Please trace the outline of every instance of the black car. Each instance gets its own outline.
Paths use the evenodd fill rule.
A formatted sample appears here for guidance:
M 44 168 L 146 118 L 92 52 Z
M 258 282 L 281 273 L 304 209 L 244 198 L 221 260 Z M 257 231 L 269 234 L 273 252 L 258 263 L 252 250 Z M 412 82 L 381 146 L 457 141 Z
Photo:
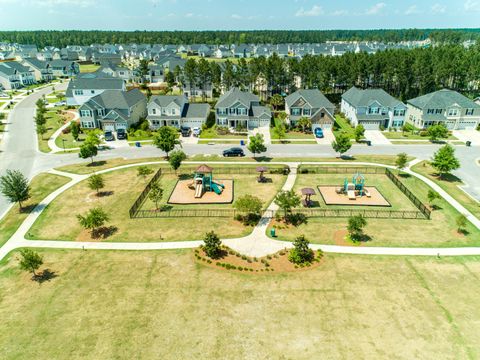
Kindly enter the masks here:
M 233 148 L 227 149 L 223 151 L 223 156 L 226 157 L 237 156 L 241 156 L 241 157 L 245 156 L 243 149 L 235 147 Z
M 115 139 L 115 138 L 112 131 L 106 131 L 104 135 L 105 140 L 108 141 L 114 141 Z
M 189 137 L 191 134 L 191 128 L 189 127 L 183 127 L 183 126 L 180 128 L 181 134 L 184 137 Z
M 120 140 L 126 139 L 126 133 L 125 129 L 119 128 L 121 129 L 117 129 L 117 139 Z

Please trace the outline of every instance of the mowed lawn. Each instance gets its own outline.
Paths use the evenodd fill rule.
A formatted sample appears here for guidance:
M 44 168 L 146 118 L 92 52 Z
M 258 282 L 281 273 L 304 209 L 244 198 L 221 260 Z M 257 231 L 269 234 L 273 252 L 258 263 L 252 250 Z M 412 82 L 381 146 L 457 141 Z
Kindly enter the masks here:
M 112 191 L 112 195 L 97 197 L 94 191 L 90 190 L 86 181 L 81 182 L 62 194 L 50 204 L 40 216 L 28 233 L 28 237 L 34 239 L 51 239 L 85 241 L 91 241 L 90 233 L 81 227 L 75 215 L 86 213 L 89 209 L 101 206 L 108 214 L 111 220 L 105 225 L 115 227 L 116 231 L 113 235 L 108 237 L 105 241 L 136 241 L 140 242 L 194 240 L 202 239 L 206 232 L 213 230 L 220 236 L 225 238 L 247 235 L 252 229 L 231 218 L 208 217 L 188 218 L 183 217 L 175 218 L 130 219 L 128 211 L 134 202 L 145 187 L 148 179 L 138 178 L 136 167 L 111 172 L 103 175 L 105 182 L 104 192 Z M 271 176 L 274 180 L 273 184 L 265 184 L 264 191 L 260 192 L 254 175 L 239 175 L 223 174 L 216 177 L 226 179 L 230 178 L 236 179 L 235 188 L 236 196 L 248 193 L 259 196 L 265 200 L 272 199 L 276 192 L 283 184 L 285 177 L 279 176 Z M 168 200 L 169 190 L 173 188 L 175 181 L 172 175 L 168 175 L 162 184 L 165 188 L 164 201 Z M 201 207 L 217 207 L 220 205 L 197 205 Z M 158 166 L 150 166 L 156 170 Z
M 0 345 L 3 359 L 213 359 L 326 359 L 335 358 L 368 359 L 471 359 L 480 357 L 480 287 L 480 258 L 426 258 L 376 257 L 327 255 L 323 264 L 315 269 L 294 273 L 254 275 L 228 272 L 196 264 L 191 250 L 148 252 L 74 251 L 59 250 L 42 252 L 45 263 L 42 269 L 47 268 L 57 276 L 42 285 L 31 281 L 29 274 L 19 271 L 16 253 L 0 265 Z
M 433 211 L 431 220 L 385 219 L 367 219 L 368 223 L 364 232 L 371 237 L 370 241 L 362 243 L 362 246 L 396 246 L 403 247 L 407 246 L 420 247 L 480 246 L 480 232 L 472 224 L 468 223 L 465 234 L 457 232 L 456 218 L 460 214 L 444 200 L 440 199 L 434 202 L 438 209 Z M 283 240 L 293 240 L 300 235 L 304 235 L 313 243 L 345 245 L 344 238 L 347 231 L 348 218 L 309 218 L 307 223 L 296 227 L 291 226 L 286 227 L 282 224 L 276 224 L 277 236 Z M 394 187 L 393 182 L 387 191 L 383 191 L 383 186 L 387 186 L 387 184 L 378 187 L 393 206 L 393 210 L 411 210 L 403 207 L 408 205 L 408 199 Z M 401 178 L 410 190 L 423 202 L 427 204 L 427 194 L 430 187 L 415 177 L 411 176 Z M 305 185 L 309 186 L 314 185 L 323 177 L 327 177 L 332 175 L 299 175 L 298 180 L 295 186 L 299 189 Z M 372 175 L 366 173 L 367 185 L 373 181 Z M 312 200 L 318 200 L 321 196 L 317 194 Z M 308 181 L 309 177 L 317 177 L 321 178 Z M 361 205 L 349 208 L 362 209 Z

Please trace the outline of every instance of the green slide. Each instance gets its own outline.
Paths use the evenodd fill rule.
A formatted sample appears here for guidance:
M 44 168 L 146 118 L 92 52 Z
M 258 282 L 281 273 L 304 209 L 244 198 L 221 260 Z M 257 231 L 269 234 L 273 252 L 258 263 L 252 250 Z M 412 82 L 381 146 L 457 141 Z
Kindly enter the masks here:
M 220 195 L 222 193 L 224 186 L 223 184 L 220 184 L 213 182 L 212 181 L 211 186 L 212 189 L 216 194 Z

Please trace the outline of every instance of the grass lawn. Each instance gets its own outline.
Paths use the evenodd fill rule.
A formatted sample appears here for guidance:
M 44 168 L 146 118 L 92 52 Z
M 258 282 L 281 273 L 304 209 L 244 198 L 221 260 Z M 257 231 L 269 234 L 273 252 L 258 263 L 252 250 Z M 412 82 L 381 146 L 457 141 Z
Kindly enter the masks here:
M 107 225 L 118 229 L 114 234 L 105 240 L 110 241 L 163 241 L 197 240 L 202 238 L 207 231 L 214 230 L 222 237 L 230 237 L 243 236 L 251 232 L 251 227 L 246 227 L 231 218 L 170 218 L 148 219 L 130 219 L 127 212 L 146 185 L 145 179 L 137 177 L 137 169 L 134 167 L 105 174 L 105 191 L 113 191 L 112 195 L 98 198 L 93 191 L 88 188 L 86 180 L 63 193 L 44 211 L 29 232 L 29 238 L 36 239 L 91 240 L 90 233 L 82 229 L 78 223 L 75 215 L 84 213 L 93 207 L 100 206 L 109 214 L 110 220 Z M 267 184 L 260 193 L 254 175 L 216 175 L 214 171 L 214 177 L 224 179 L 235 178 L 235 197 L 247 192 L 266 199 L 272 199 L 277 190 L 281 187 L 285 178 L 280 176 L 274 178 L 273 184 Z M 176 182 L 173 176 L 167 176 L 161 181 L 165 189 L 164 202 L 168 199 L 170 192 Z M 221 205 L 198 205 L 203 208 L 218 207 Z M 223 205 L 230 208 L 232 205 Z
M 336 137 L 339 133 L 344 132 L 348 134 L 351 139 L 355 139 L 355 135 L 354 128 L 349 124 L 348 120 L 343 117 L 339 114 L 335 114 L 335 122 L 336 126 L 334 128 L 333 132 Z
M 24 205 L 24 209 L 20 214 L 18 205 L 16 205 L 7 213 L 5 217 L 0 220 L 0 246 L 2 246 L 15 232 L 27 216 L 30 211 L 43 199 L 52 192 L 69 182 L 69 178 L 51 174 L 42 173 L 33 178 L 30 184 L 31 190 L 31 197 Z
M 285 135 L 285 139 L 310 139 L 315 140 L 313 134 L 307 134 L 300 131 L 299 131 L 289 130 L 291 131 L 286 131 Z M 272 140 L 278 140 L 279 138 L 275 133 L 273 127 L 270 127 L 270 135 Z M 275 124 L 280 123 L 285 123 L 281 119 L 277 118 L 274 119 Z
M 30 275 L 19 270 L 15 253 L 0 265 L 0 344 L 3 359 L 146 359 L 320 359 L 350 358 L 361 359 L 453 359 L 478 358 L 480 354 L 480 324 L 477 320 L 480 316 L 479 258 L 430 258 L 376 257 L 327 255 L 323 264 L 315 269 L 292 273 L 256 275 L 224 271 L 194 263 L 192 250 L 145 252 L 41 250 L 44 259 L 43 268 L 55 273 L 56 277 L 40 285 L 30 280 Z
M 430 139 L 426 136 L 421 136 L 418 134 L 413 134 L 410 132 L 406 132 L 404 133 L 400 132 L 402 131 L 398 132 L 383 131 L 382 133 L 386 138 L 391 139 L 395 139 L 416 140 L 428 140 Z M 448 140 L 457 140 L 457 138 L 452 135 L 449 135 Z
M 238 135 L 232 134 L 220 135 L 215 128 L 210 128 L 203 130 L 200 135 L 200 139 L 232 139 L 245 140 L 247 139 L 247 135 Z
M 272 140 L 271 143 L 274 144 L 293 144 L 300 145 L 298 144 L 311 145 L 315 145 L 317 144 L 315 140 L 316 139 L 313 139 L 310 141 L 306 139 L 304 140 L 296 141 L 292 141 L 292 139 L 289 140 L 287 139 L 283 140 Z
M 46 112 L 46 117 L 47 123 L 46 121 L 47 132 L 42 136 L 37 134 L 38 138 L 39 146 L 40 151 L 45 152 L 50 152 L 51 150 L 48 145 L 48 140 L 59 128 L 65 124 L 67 117 L 58 113 L 58 111 L 63 110 L 65 107 L 60 107 L 53 109 Z
M 87 73 L 94 72 L 100 68 L 100 65 L 94 64 L 80 64 L 80 72 L 83 73 Z
M 209 139 L 211 140 L 205 139 L 200 139 L 198 142 L 198 144 L 208 144 L 212 143 L 217 144 L 224 144 L 239 145 L 242 139 L 231 139 L 215 140 Z
M 4 105 L 6 103 L 1 101 L 0 102 L 0 107 Z
M 66 149 L 79 148 L 82 144 L 86 137 L 86 135 L 82 133 L 79 134 L 79 137 L 77 141 L 74 141 L 73 137 L 71 133 L 65 134 L 62 133 L 56 138 L 55 143 L 58 147 L 63 149 L 64 146 L 65 148 Z
M 478 218 L 480 218 L 480 204 L 468 196 L 465 192 L 461 190 L 458 186 L 464 185 L 460 179 L 453 175 L 447 175 L 443 180 L 438 176 L 437 172 L 434 168 L 430 166 L 429 162 L 424 161 L 412 167 L 412 170 L 420 174 L 425 176 L 439 185 L 443 189 L 446 191 L 465 207 L 468 210 Z
M 469 223 L 466 228 L 467 234 L 458 234 L 455 220 L 459 213 L 445 201 L 442 199 L 435 202 L 438 210 L 432 211 L 432 220 L 423 220 L 367 219 L 368 224 L 364 232 L 371 237 L 371 241 L 365 242 L 362 246 L 432 246 L 439 247 L 462 246 L 480 246 L 480 232 Z M 286 227 L 282 224 L 277 224 L 277 234 L 280 239 L 291 240 L 298 236 L 303 234 L 314 243 L 345 245 L 344 240 L 348 218 L 309 218 L 308 223 L 297 227 Z M 421 181 L 412 176 L 401 179 L 420 200 L 426 203 L 429 187 Z M 402 196 L 398 195 L 398 190 L 390 193 L 385 193 L 386 198 L 394 204 L 400 201 L 404 204 Z M 299 175 L 298 187 L 303 183 L 312 185 L 320 180 L 309 181 L 304 179 L 310 176 L 324 176 L 322 175 Z M 368 186 L 371 174 L 366 174 Z M 319 199 L 320 194 L 311 200 Z

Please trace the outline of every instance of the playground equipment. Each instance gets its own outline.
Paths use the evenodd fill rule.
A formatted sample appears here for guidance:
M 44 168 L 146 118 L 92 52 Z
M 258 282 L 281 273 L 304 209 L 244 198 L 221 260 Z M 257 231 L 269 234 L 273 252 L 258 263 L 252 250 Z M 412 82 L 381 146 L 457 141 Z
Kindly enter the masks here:
M 303 206 L 306 207 L 311 207 L 312 205 L 311 196 L 314 195 L 315 195 L 315 190 L 312 188 L 302 188 L 301 191 L 302 195 L 306 196 L 305 197 L 302 201 Z
M 194 176 L 193 184 L 195 191 L 195 198 L 201 198 L 204 192 L 214 191 L 219 196 L 225 187 L 223 184 L 217 183 L 213 181 L 213 169 L 206 165 L 200 165 L 196 170 Z
M 337 188 L 337 193 L 342 193 L 347 195 L 350 200 L 354 200 L 358 197 L 366 196 L 370 198 L 370 194 L 365 187 L 365 179 L 363 175 L 359 173 L 355 173 L 352 178 L 352 182 L 350 183 L 347 178 L 344 179 L 344 183 L 343 188 Z

